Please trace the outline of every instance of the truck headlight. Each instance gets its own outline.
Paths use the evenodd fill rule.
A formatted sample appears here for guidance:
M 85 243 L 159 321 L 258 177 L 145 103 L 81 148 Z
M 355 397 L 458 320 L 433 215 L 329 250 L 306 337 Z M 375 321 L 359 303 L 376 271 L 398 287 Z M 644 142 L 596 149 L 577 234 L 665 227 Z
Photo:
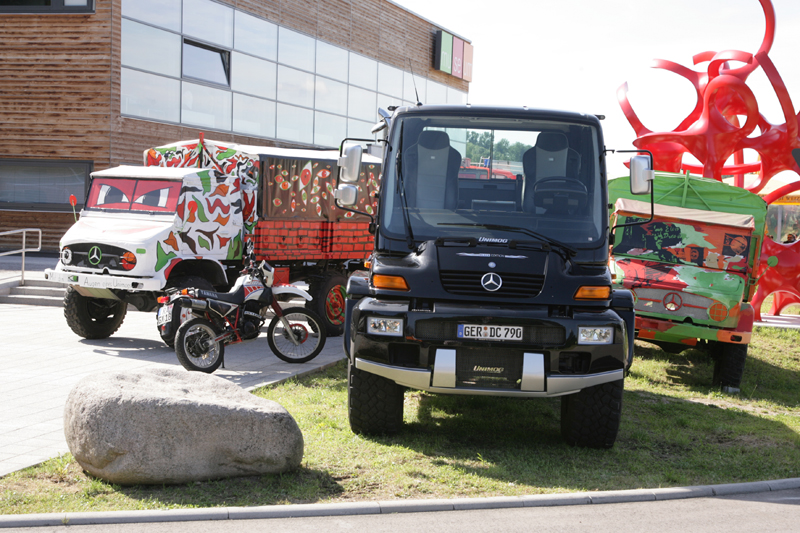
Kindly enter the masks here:
M 579 327 L 579 334 L 578 345 L 597 345 L 612 344 L 614 339 L 613 328 L 611 327 Z
M 71 249 L 68 247 L 64 247 L 61 251 L 60 256 L 61 262 L 65 265 L 69 265 L 72 261 L 73 255 Z
M 403 320 L 399 319 L 375 317 L 368 317 L 367 322 L 367 334 L 394 336 L 403 336 Z

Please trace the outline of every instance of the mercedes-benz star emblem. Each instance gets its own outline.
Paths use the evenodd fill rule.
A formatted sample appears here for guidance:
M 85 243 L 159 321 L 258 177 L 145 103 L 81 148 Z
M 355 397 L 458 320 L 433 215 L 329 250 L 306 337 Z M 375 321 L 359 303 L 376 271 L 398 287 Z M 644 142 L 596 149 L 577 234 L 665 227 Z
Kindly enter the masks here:
M 89 263 L 93 265 L 99 264 L 102 258 L 102 252 L 98 246 L 94 246 L 89 250 L 88 259 Z
M 663 301 L 664 306 L 667 310 L 671 311 L 675 311 L 679 310 L 682 306 L 682 299 L 679 294 L 674 292 L 670 292 L 664 296 Z
M 502 279 L 497 273 L 491 272 L 484 275 L 481 279 L 481 283 L 484 289 L 492 292 L 496 291 L 500 289 L 502 285 Z

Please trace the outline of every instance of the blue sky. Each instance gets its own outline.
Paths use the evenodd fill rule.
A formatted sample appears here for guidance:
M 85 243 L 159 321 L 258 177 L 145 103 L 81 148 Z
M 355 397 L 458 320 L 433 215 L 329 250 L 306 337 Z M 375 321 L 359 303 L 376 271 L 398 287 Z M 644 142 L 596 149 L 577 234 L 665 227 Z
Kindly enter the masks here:
M 754 54 L 762 42 L 765 26 L 762 8 L 758 0 L 533 0 L 524 3 L 517 0 L 393 0 L 408 9 L 471 41 L 474 47 L 474 77 L 470 87 L 470 102 L 476 104 L 499 104 L 570 110 L 605 115 L 604 128 L 606 147 L 620 149 L 631 148 L 635 135 L 621 111 L 616 98 L 617 88 L 626 81 L 629 85 L 629 99 L 645 126 L 655 131 L 672 130 L 695 106 L 694 90 L 689 82 L 675 74 L 650 68 L 652 59 L 667 59 L 696 70 L 704 68 L 692 65 L 692 56 L 703 51 L 739 50 Z M 777 20 L 774 44 L 769 54 L 787 86 L 796 111 L 800 108 L 800 0 L 772 0 Z M 761 112 L 772 124 L 782 124 L 784 120 L 773 91 L 760 68 L 747 79 L 758 100 Z M 621 155 L 609 159 L 609 176 L 627 174 Z M 748 160 L 754 159 L 754 154 L 746 154 Z

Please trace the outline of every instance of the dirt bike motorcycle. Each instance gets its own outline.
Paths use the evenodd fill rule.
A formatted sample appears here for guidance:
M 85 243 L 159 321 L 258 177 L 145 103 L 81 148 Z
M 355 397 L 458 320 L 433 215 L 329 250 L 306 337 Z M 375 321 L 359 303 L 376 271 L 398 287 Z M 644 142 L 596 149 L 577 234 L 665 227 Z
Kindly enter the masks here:
M 229 293 L 223 293 L 196 288 L 174 290 L 164 297 L 159 298 L 159 303 L 182 307 L 191 310 L 192 316 L 178 327 L 175 337 L 174 347 L 179 361 L 186 370 L 212 373 L 223 363 L 225 346 L 257 338 L 270 310 L 275 313 L 267 329 L 269 347 L 278 358 L 290 363 L 304 363 L 316 357 L 323 349 L 326 339 L 326 331 L 320 316 L 304 307 L 281 308 L 277 300 L 297 295 L 310 302 L 312 298 L 307 292 L 296 286 L 287 284 L 273 285 L 274 270 L 265 260 L 257 265 L 251 251 L 247 256 L 246 266 Z

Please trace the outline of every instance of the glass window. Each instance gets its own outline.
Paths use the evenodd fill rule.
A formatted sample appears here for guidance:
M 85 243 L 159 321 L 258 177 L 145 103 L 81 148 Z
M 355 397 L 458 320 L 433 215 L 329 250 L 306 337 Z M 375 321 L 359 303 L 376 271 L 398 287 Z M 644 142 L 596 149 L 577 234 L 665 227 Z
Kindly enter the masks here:
M 183 0 L 183 33 L 213 43 L 229 48 L 233 46 L 233 19 L 234 9 L 209 0 Z
M 355 87 L 351 86 L 349 90 L 348 105 L 348 117 L 369 121 L 373 121 L 377 122 L 377 118 L 376 93 Z
M 279 31 L 279 52 L 278 54 L 279 62 L 300 69 L 313 72 L 315 64 L 315 39 L 280 26 Z
M 183 68 L 182 72 L 184 77 L 189 77 L 222 85 L 229 85 L 230 67 L 230 52 L 188 41 L 184 41 L 183 48 Z
M 95 177 L 92 181 L 86 203 L 87 209 L 115 210 L 124 211 L 146 211 L 156 213 L 175 213 L 181 190 L 182 183 L 178 181 L 167 181 L 146 179 L 114 178 L 103 178 Z
M 381 63 L 378 66 L 378 92 L 401 98 L 403 97 L 403 71 L 385 64 Z
M 309 109 L 305 109 L 279 103 L 277 106 L 277 133 L 276 137 L 280 139 L 310 144 L 313 144 L 313 111 Z
M 122 42 L 121 51 L 122 65 L 133 67 L 175 77 L 180 77 L 181 71 L 181 37 L 175 34 L 122 18 L 121 32 Z
M 427 83 L 427 101 L 422 102 L 426 104 L 447 104 L 447 89 L 444 85 L 428 80 Z
M 463 92 L 447 87 L 447 104 L 460 104 L 462 105 L 467 103 L 467 94 Z
M 243 92 L 267 98 L 275 99 L 276 95 L 276 64 L 271 62 L 255 58 L 241 53 L 233 52 L 232 63 L 232 81 L 231 86 L 234 91 Z
M 163 122 L 180 123 L 180 81 L 125 68 L 121 68 L 121 114 L 153 119 Z
M 314 103 L 314 75 L 280 65 L 278 67 L 278 100 L 289 103 L 309 107 L 313 107 Z
M 94 0 L 5 0 L 0 2 L 0 12 L 13 13 L 79 13 L 94 12 Z
M 530 112 L 525 119 L 514 117 L 485 117 L 477 121 L 470 115 L 459 116 L 450 111 L 439 113 L 430 110 L 424 114 L 395 117 L 389 144 L 394 147 L 402 146 L 406 156 L 422 156 L 422 149 L 434 154 L 426 166 L 390 165 L 383 169 L 382 191 L 389 191 L 383 198 L 380 226 L 385 247 L 396 250 L 409 250 L 404 238 L 411 232 L 418 243 L 443 237 L 463 236 L 468 227 L 471 236 L 501 239 L 527 239 L 535 232 L 538 238 L 575 246 L 583 257 L 592 257 L 603 244 L 607 212 L 604 206 L 605 188 L 598 155 L 602 149 L 597 125 L 588 119 L 554 118 L 545 113 L 538 115 Z M 553 155 L 535 160 L 535 154 L 545 146 L 559 148 Z M 454 161 L 459 168 L 457 173 L 451 172 Z M 445 194 L 457 187 L 457 195 Z M 566 188 L 564 180 L 573 184 Z
M 338 148 L 341 142 L 347 135 L 347 118 L 325 113 L 315 112 L 314 137 L 314 144 L 319 146 L 332 147 Z
M 185 82 L 182 82 L 181 123 L 228 131 L 231 129 L 232 92 L 231 92 Z
M 83 204 L 88 179 L 92 169 L 92 161 L 44 161 L 0 159 L 0 208 L 15 209 L 31 206 L 38 206 L 56 209 L 71 210 L 69 203 L 69 195 L 74 194 L 78 200 L 79 206 Z
M 316 47 L 316 74 L 323 75 L 344 82 L 348 82 L 348 51 L 317 40 Z
M 364 122 L 352 119 L 348 119 L 348 126 L 347 137 L 355 138 L 374 139 L 374 135 L 371 130 L 375 123 L 373 122 Z
M 420 76 L 415 76 L 408 72 L 404 72 L 403 99 L 415 103 L 420 101 L 426 104 L 426 79 Z M 417 98 L 417 91 L 419 96 L 419 100 Z
M 270 101 L 239 94 L 233 94 L 233 132 L 257 136 L 275 138 L 276 107 L 275 102 Z
M 347 115 L 347 100 L 348 88 L 346 84 L 338 82 L 317 76 L 315 87 L 315 109 L 322 110 L 343 115 Z
M 122 15 L 142 21 L 152 25 L 162 27 L 177 32 L 181 32 L 181 0 L 122 0 Z
M 235 40 L 234 49 L 274 61 L 277 59 L 277 38 L 278 30 L 276 25 L 264 20 L 237 10 L 235 13 Z
M 349 63 L 349 80 L 350 84 L 357 85 L 361 87 L 373 90 L 377 90 L 377 62 L 375 61 L 351 52 Z

